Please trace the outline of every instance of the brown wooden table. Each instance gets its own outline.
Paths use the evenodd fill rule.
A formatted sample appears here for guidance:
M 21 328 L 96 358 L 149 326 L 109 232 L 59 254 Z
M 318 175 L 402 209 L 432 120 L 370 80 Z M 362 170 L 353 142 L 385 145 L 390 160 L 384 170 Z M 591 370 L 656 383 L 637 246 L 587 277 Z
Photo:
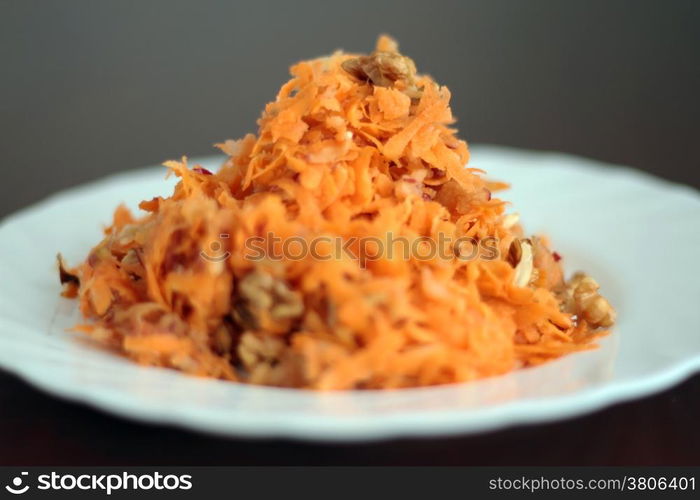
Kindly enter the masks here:
M 111 416 L 88 407 L 59 400 L 39 392 L 13 376 L 0 372 L 0 465 L 509 465 L 700 465 L 700 374 L 668 391 L 638 401 L 621 404 L 587 416 L 551 424 L 522 427 L 468 437 L 398 440 L 374 444 L 348 445 L 321 445 L 275 440 L 238 440 L 202 435 L 173 428 L 139 424 Z

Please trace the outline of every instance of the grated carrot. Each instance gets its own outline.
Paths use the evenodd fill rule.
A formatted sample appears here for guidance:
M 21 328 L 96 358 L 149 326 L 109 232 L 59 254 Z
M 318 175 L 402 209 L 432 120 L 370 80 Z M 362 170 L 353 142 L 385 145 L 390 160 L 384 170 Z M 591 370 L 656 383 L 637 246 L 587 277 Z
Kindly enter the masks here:
M 164 163 L 180 180 L 171 196 L 142 202 L 146 215 L 136 219 L 123 207 L 118 207 L 104 238 L 76 270 L 60 269 L 67 295 L 78 295 L 82 313 L 90 322 L 79 329 L 139 363 L 174 368 L 190 374 L 260 384 L 321 389 L 393 388 L 463 382 L 504 373 L 586 348 L 612 322 L 612 311 L 605 317 L 580 309 L 581 304 L 606 306 L 594 291 L 584 297 L 565 283 L 558 257 L 543 238 L 524 239 L 521 225 L 506 222 L 506 202 L 491 195 L 508 184 L 486 180 L 479 169 L 467 168 L 470 150 L 454 133 L 449 90 L 416 71 L 412 61 L 398 53 L 397 43 L 383 35 L 374 53 L 364 56 L 342 53 L 296 64 L 273 102 L 264 107 L 257 134 L 216 145 L 229 157 L 216 174 L 188 163 L 187 158 Z M 267 235 L 311 241 L 325 235 L 350 242 L 353 237 L 385 236 L 389 233 L 415 243 L 419 238 L 468 237 L 479 243 L 494 238 L 496 259 L 404 258 L 400 251 L 374 260 L 367 249 L 357 247 L 359 259 L 347 257 L 251 260 L 248 242 L 256 237 L 273 246 Z M 534 267 L 522 285 L 519 264 L 532 250 Z M 318 245 L 320 253 L 333 251 L 329 246 Z

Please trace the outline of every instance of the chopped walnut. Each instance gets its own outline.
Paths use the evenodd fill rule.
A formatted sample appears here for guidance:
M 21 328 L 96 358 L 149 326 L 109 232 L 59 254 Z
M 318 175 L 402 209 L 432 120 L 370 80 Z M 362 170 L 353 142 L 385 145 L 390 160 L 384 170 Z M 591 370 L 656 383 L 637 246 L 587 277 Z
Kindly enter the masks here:
M 613 325 L 615 321 L 616 314 L 614 309 L 606 299 L 598 293 L 599 285 L 593 278 L 582 272 L 578 272 L 568 281 L 563 292 L 563 307 L 565 311 L 576 315 L 587 322 L 592 328 L 603 327 L 609 327 Z
M 242 335 L 237 348 L 238 359 L 246 374 L 246 381 L 252 384 L 269 385 L 287 387 L 298 387 L 304 383 L 303 368 L 295 358 L 291 355 L 285 342 L 282 338 L 276 336 L 247 332 Z
M 68 270 L 61 254 L 58 254 L 57 257 L 60 283 L 63 287 L 62 295 L 67 298 L 74 298 L 78 295 L 78 291 L 80 286 L 80 280 L 78 274 L 72 270 Z
M 416 67 L 412 59 L 402 55 L 397 50 L 383 51 L 377 50 L 366 56 L 361 56 L 345 60 L 341 66 L 347 73 L 360 80 L 371 81 L 374 86 L 392 87 L 396 82 L 402 82 L 404 92 L 412 98 L 420 98 L 421 92 L 415 85 Z M 387 47 L 395 50 L 399 47 Z
M 231 352 L 233 344 L 233 339 L 234 333 L 230 323 L 223 322 L 215 331 L 212 340 L 213 347 L 216 351 L 225 355 Z
M 534 269 L 532 243 L 527 239 L 516 239 L 511 243 L 508 254 L 507 260 L 515 269 L 513 280 L 514 285 L 520 287 L 524 287 L 533 281 L 534 275 Z
M 237 351 L 239 358 L 247 369 L 252 369 L 259 363 L 271 363 L 278 359 L 283 353 L 285 346 L 284 341 L 276 337 L 268 336 L 260 336 L 250 332 L 246 332 L 241 336 Z
M 80 280 L 77 273 L 68 270 L 66 266 L 63 258 L 61 254 L 57 254 L 57 259 L 59 271 L 59 278 L 61 285 L 69 284 L 79 286 L 80 284 Z
M 274 277 L 270 274 L 259 270 L 255 270 L 247 274 L 238 284 L 238 299 L 234 305 L 233 314 L 235 321 L 247 329 L 256 329 L 262 327 L 264 318 L 268 318 L 273 321 L 279 321 L 297 318 L 303 313 L 304 306 L 301 296 L 296 292 L 292 291 L 284 281 Z

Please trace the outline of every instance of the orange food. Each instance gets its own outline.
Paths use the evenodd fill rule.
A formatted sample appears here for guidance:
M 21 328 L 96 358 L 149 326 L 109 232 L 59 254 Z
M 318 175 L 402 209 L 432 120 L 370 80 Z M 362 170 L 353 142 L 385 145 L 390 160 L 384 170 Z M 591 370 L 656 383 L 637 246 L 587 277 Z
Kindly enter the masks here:
M 542 238 L 523 239 L 522 228 L 505 212 L 506 203 L 491 194 L 508 186 L 485 180 L 481 171 L 465 167 L 470 159 L 467 144 L 455 136 L 448 89 L 415 72 L 414 62 L 399 53 L 394 40 L 381 36 L 374 53 L 363 56 L 342 53 L 293 65 L 290 79 L 263 111 L 257 134 L 217 145 L 229 157 L 217 173 L 189 167 L 186 159 L 164 163 L 180 180 L 172 196 L 142 202 L 146 216 L 135 218 L 123 207 L 118 208 L 106 235 L 78 268 L 60 272 L 68 296 L 77 294 L 86 323 L 79 329 L 139 363 L 173 368 L 192 374 L 260 384 L 321 389 L 393 388 L 463 382 L 496 375 L 589 347 L 602 328 L 611 325 L 615 314 L 590 279 L 567 285 L 558 260 Z M 448 246 L 445 256 L 431 253 L 431 242 L 468 240 L 480 255 L 463 259 L 462 247 Z M 348 246 L 338 253 L 337 240 Z

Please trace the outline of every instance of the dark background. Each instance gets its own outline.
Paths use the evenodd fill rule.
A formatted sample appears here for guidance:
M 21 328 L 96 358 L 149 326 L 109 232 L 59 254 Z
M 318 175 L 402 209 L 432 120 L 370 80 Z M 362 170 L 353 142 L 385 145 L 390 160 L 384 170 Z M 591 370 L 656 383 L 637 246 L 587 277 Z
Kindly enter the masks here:
M 528 148 L 558 150 L 634 166 L 672 180 L 700 186 L 700 156 L 697 151 L 700 113 L 700 2 L 694 1 L 359 1 L 218 2 L 214 1 L 0 1 L 0 169 L 0 217 L 36 201 L 50 193 L 119 170 L 154 164 L 168 158 L 214 153 L 211 144 L 252 131 L 263 104 L 274 97 L 292 62 L 340 49 L 370 51 L 379 32 L 393 34 L 422 71 L 429 73 L 453 91 L 453 106 L 463 136 L 471 142 L 496 143 Z M 696 425 L 700 412 L 700 377 L 670 392 L 565 423 L 513 430 L 471 438 L 395 442 L 377 446 L 304 446 L 278 442 L 258 443 L 206 438 L 184 432 L 132 424 L 41 395 L 7 374 L 0 374 L 0 463 L 358 463 L 534 463 L 571 464 L 700 463 L 700 440 Z

